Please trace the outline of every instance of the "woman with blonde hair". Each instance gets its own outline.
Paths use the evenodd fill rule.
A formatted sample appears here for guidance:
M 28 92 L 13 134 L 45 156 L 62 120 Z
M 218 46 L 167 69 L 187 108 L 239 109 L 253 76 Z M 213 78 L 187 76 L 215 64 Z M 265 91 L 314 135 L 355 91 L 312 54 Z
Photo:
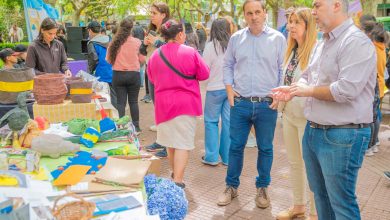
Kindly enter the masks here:
M 234 21 L 232 17 L 227 15 L 223 17 L 223 18 L 227 20 L 230 25 L 230 29 L 232 35 L 234 33 L 238 30 L 237 26 Z
M 304 116 L 303 111 L 305 98 L 300 97 L 296 97 L 287 103 L 280 103 L 279 110 L 283 112 L 283 132 L 284 140 L 287 150 L 288 160 L 290 164 L 290 173 L 293 192 L 294 205 L 287 210 L 281 212 L 277 215 L 277 219 L 282 220 L 292 219 L 305 216 L 306 193 L 307 189 L 305 168 L 302 153 L 302 139 L 307 121 Z M 290 15 L 288 21 L 289 32 L 287 49 L 285 57 L 284 68 L 284 85 L 288 86 L 299 80 L 301 74 L 308 66 L 312 52 L 316 45 L 317 33 L 315 20 L 309 8 L 297 8 Z M 307 219 L 317 219 L 317 215 L 315 207 L 313 193 L 310 193 L 310 217 Z

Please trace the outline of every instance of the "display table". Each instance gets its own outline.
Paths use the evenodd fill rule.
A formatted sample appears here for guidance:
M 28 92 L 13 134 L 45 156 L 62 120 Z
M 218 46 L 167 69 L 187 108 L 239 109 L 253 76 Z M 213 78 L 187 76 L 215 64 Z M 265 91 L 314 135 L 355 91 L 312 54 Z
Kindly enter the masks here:
M 100 120 L 101 118 L 100 113 L 97 108 L 94 102 L 88 103 L 73 103 L 69 100 L 65 100 L 62 104 L 50 105 L 40 105 L 36 103 L 33 106 L 33 111 L 35 117 L 39 116 L 44 117 L 52 123 L 65 122 L 70 120 L 74 118 L 95 119 Z M 102 103 L 106 110 L 108 117 L 115 117 L 117 114 L 114 108 L 115 107 L 109 108 L 109 106 L 113 106 L 109 103 Z
M 0 102 L 0 118 L 4 116 L 7 112 L 17 107 L 19 105 L 15 104 L 1 104 Z M 34 118 L 33 111 L 33 107 L 34 101 L 27 101 L 27 103 L 26 103 L 29 114 L 31 118 Z
M 56 187 L 51 184 L 53 180 L 50 172 L 66 164 L 73 155 L 65 155 L 55 159 L 46 157 L 42 157 L 40 162 L 41 172 L 37 174 L 28 173 L 32 176 L 27 177 L 29 184 L 25 187 L 0 187 L 0 196 L 14 198 L 20 198 L 27 204 L 29 204 L 29 218 L 26 216 L 19 218 L 33 220 L 44 219 L 41 215 L 42 213 L 36 210 L 44 208 L 45 206 L 50 208 L 53 207 L 53 201 L 56 196 L 62 195 L 66 192 L 64 187 Z M 140 188 L 128 191 L 120 192 L 112 192 L 109 190 L 98 193 L 92 197 L 84 197 L 84 199 L 91 201 L 92 199 L 103 198 L 109 198 L 116 195 L 120 197 L 133 196 L 141 205 L 138 207 L 134 207 L 129 210 L 118 210 L 117 213 L 108 215 L 95 217 L 95 219 L 105 220 L 110 219 L 117 219 L 109 216 L 115 215 L 118 219 L 149 219 L 158 220 L 159 216 L 147 216 L 146 207 L 146 193 L 143 184 Z M 125 141 L 118 143 L 97 143 L 93 150 L 99 150 L 103 151 L 124 144 L 130 144 L 130 154 L 138 154 L 139 151 L 135 145 Z M 81 183 L 77 186 L 72 187 L 68 187 L 68 190 L 75 191 L 80 190 L 80 187 L 86 187 L 87 191 L 92 187 L 83 179 Z M 91 151 L 92 149 L 81 146 L 80 152 L 85 151 Z M 4 219 L 7 216 L 0 213 L 0 219 Z M 87 194 L 87 192 L 83 193 L 80 193 L 79 196 L 83 196 Z

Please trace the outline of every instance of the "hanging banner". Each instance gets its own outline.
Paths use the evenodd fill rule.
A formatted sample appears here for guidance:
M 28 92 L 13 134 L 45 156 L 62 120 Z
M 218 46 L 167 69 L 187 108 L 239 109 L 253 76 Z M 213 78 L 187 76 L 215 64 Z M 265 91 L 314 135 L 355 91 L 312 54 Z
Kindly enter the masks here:
M 48 17 L 52 18 L 56 20 L 59 18 L 59 14 L 57 10 L 52 6 L 51 5 L 46 3 L 42 0 L 23 0 L 25 16 L 27 26 L 27 30 L 29 42 L 31 42 L 38 36 L 39 32 L 40 25 L 43 20 Z

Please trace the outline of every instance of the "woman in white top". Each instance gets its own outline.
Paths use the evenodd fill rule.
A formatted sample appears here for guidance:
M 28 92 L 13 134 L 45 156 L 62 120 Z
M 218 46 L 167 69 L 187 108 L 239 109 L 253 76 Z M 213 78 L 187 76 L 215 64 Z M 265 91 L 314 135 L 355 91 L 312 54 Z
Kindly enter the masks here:
M 284 140 L 287 150 L 287 154 L 290 165 L 290 176 L 293 192 L 293 206 L 277 215 L 277 219 L 282 220 L 293 219 L 297 217 L 304 217 L 305 211 L 307 185 L 305 167 L 302 155 L 302 139 L 307 121 L 303 114 L 303 110 L 306 99 L 301 97 L 296 97 L 287 103 L 280 103 L 279 108 L 283 113 L 283 130 Z M 315 47 L 317 34 L 315 20 L 309 8 L 298 8 L 293 11 L 288 20 L 289 35 L 288 38 L 288 45 L 285 57 L 284 78 L 284 85 L 288 86 L 299 80 L 302 72 L 307 68 L 312 52 Z M 310 217 L 307 219 L 317 219 L 317 213 L 315 207 L 313 193 L 310 193 Z
M 223 164 L 228 166 L 228 156 L 230 144 L 230 134 L 229 130 L 230 124 L 230 108 L 223 80 L 223 69 L 222 67 L 224 55 L 231 35 L 230 26 L 227 20 L 223 18 L 213 21 L 210 33 L 210 39 L 206 45 L 203 53 L 203 57 L 210 69 L 210 75 L 207 87 L 204 115 L 205 133 L 205 156 L 202 157 L 202 163 L 215 166 L 219 164 L 219 156 L 220 156 Z M 221 131 L 220 133 L 218 125 L 221 117 Z

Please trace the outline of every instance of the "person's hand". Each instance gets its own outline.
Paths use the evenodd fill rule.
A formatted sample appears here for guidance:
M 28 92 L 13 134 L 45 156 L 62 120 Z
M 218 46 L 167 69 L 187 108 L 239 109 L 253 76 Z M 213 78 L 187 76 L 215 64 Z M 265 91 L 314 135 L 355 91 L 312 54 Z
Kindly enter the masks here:
M 297 82 L 299 83 L 292 83 L 291 87 L 290 92 L 292 96 L 307 97 L 313 96 L 312 95 L 314 91 L 314 88 L 306 84 Z
M 72 74 L 70 70 L 66 70 L 64 74 L 65 74 L 65 77 L 69 77 L 67 78 L 72 77 Z
M 289 86 L 282 86 L 272 89 L 272 96 L 275 103 L 275 100 L 280 101 L 286 101 L 284 102 L 290 101 L 293 97 L 290 90 L 291 90 L 291 87 Z
M 276 110 L 278 109 L 279 100 L 275 99 L 273 99 L 273 101 L 270 106 L 271 109 Z
M 234 99 L 235 97 L 239 97 L 241 96 L 237 93 L 231 88 L 227 89 L 227 94 L 229 103 L 232 108 L 234 105 Z
M 157 36 L 154 36 L 150 34 L 147 36 L 149 42 L 150 42 L 151 45 L 154 45 L 158 38 Z
M 150 45 L 151 43 L 149 36 L 149 35 L 145 37 L 144 42 L 145 45 Z

